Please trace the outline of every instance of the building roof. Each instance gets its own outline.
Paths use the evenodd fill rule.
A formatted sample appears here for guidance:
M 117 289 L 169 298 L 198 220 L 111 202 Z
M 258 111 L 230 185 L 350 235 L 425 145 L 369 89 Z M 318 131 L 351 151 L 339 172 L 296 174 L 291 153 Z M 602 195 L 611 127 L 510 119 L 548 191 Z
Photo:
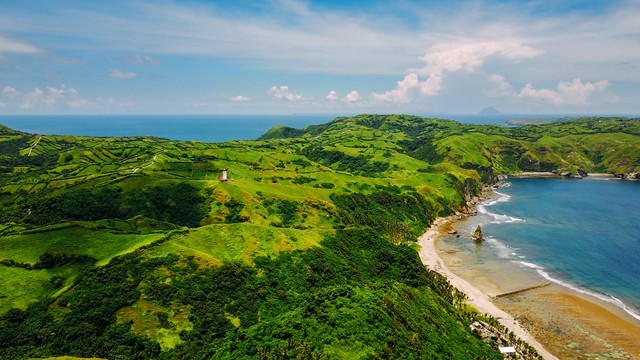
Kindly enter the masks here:
M 501 354 L 507 354 L 516 353 L 516 351 L 514 347 L 499 347 Z

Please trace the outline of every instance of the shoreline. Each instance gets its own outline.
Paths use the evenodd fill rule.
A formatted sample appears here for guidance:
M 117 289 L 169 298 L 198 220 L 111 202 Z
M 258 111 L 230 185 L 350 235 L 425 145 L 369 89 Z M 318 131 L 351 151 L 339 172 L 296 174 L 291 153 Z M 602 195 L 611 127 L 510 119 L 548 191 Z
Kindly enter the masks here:
M 535 348 L 538 353 L 546 359 L 558 359 L 547 350 L 523 327 L 517 322 L 515 318 L 495 305 L 491 300 L 489 296 L 461 277 L 453 273 L 445 264 L 438 254 L 438 249 L 436 244 L 444 234 L 444 230 L 442 228 L 458 220 L 454 215 L 449 217 L 436 219 L 429 229 L 418 239 L 418 243 L 421 247 L 419 253 L 422 263 L 427 266 L 432 270 L 436 271 L 447 278 L 452 285 L 467 295 L 467 299 L 466 303 L 472 306 L 481 312 L 492 316 L 521 339 L 525 341 Z
M 495 294 L 507 292 L 503 285 L 505 279 L 500 280 L 485 271 L 471 268 L 463 271 L 464 261 L 455 255 L 456 251 L 442 249 L 441 239 L 451 235 L 451 231 L 461 222 L 475 214 L 475 208 L 482 202 L 471 202 L 465 212 L 443 218 L 438 218 L 417 241 L 421 248 L 419 254 L 423 264 L 445 276 L 453 286 L 464 292 L 468 297 L 467 303 L 483 313 L 491 315 L 516 335 L 531 345 L 546 359 L 585 357 L 594 358 L 640 358 L 640 322 L 622 309 L 603 300 L 554 283 L 542 288 L 529 290 L 521 293 L 496 299 Z M 520 273 L 503 275 L 510 279 L 509 285 L 523 288 L 536 281 L 531 274 L 524 275 Z M 488 199 L 484 196 L 481 201 Z
M 589 173 L 585 176 L 581 176 L 578 174 L 560 174 L 552 172 L 522 172 L 518 173 L 507 174 L 503 176 L 506 178 L 554 178 L 579 179 L 590 179 L 588 178 L 600 179 L 631 180 L 629 181 L 639 180 L 640 178 L 636 177 L 640 174 L 633 173 L 629 174 L 618 174 L 623 176 L 617 176 L 616 174 L 606 173 Z M 630 177 L 626 175 L 632 175 Z

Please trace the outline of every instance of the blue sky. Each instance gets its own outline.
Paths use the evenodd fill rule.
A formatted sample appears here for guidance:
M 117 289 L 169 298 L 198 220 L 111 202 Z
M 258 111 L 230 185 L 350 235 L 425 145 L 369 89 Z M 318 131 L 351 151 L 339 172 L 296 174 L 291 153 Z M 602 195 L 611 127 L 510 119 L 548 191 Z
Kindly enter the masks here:
M 278 114 L 301 113 L 475 113 L 488 106 L 510 114 L 546 113 L 559 114 L 640 114 L 640 1 L 575 1 L 571 0 L 489 1 L 319 1 L 275 0 L 181 1 L 20 1 L 0 1 L 0 114 Z

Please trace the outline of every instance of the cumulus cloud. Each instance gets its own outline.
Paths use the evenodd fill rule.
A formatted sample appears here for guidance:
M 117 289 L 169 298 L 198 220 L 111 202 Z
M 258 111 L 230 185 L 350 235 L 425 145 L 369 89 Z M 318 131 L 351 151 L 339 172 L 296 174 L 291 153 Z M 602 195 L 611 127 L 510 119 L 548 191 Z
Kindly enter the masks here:
M 491 74 L 489 77 L 490 81 L 495 85 L 497 89 L 505 91 L 511 89 L 512 85 L 506 80 L 504 76 L 497 74 Z
M 344 101 L 348 103 L 353 103 L 357 102 L 362 99 L 361 98 L 358 92 L 359 91 L 354 90 L 350 92 L 344 97 Z
M 271 97 L 278 100 L 289 101 L 299 101 L 304 99 L 302 95 L 295 94 L 290 91 L 288 86 L 284 85 L 278 87 L 273 85 L 267 92 Z
M 602 80 L 594 83 L 590 82 L 583 83 L 581 79 L 577 78 L 572 81 L 560 82 L 555 90 L 549 89 L 536 89 L 528 82 L 518 95 L 521 98 L 530 98 L 544 102 L 559 105 L 581 105 L 588 104 L 591 96 L 596 93 L 601 93 L 609 87 L 610 83 L 606 80 Z
M 488 79 L 492 87 L 484 92 L 485 95 L 494 97 L 501 96 L 511 96 L 515 94 L 513 87 L 509 81 L 503 76 L 499 74 L 490 74 Z
M 109 69 L 109 76 L 113 78 L 135 78 L 138 76 L 137 73 L 133 72 L 128 72 L 122 71 L 116 68 L 111 68 L 113 69 Z
M 20 94 L 20 92 L 14 88 L 10 86 L 6 85 L 7 86 L 4 86 L 2 94 L 6 96 L 15 96 Z
M 76 89 L 67 86 L 63 84 L 59 87 L 47 86 L 43 89 L 36 87 L 32 90 L 26 91 L 21 91 L 9 85 L 4 86 L 0 95 L 4 101 L 5 108 L 16 108 L 24 110 L 40 110 L 44 109 L 48 110 L 57 108 L 61 106 L 74 109 L 97 107 L 99 106 L 82 97 Z
M 327 100 L 332 102 L 337 100 L 338 99 L 337 92 L 335 90 L 331 90 L 327 96 L 326 97 Z
M 243 102 L 250 101 L 251 99 L 251 98 L 246 96 L 240 95 L 236 96 L 234 96 L 230 98 L 231 101 L 238 102 Z
M 410 73 L 405 76 L 403 80 L 397 81 L 397 87 L 393 90 L 387 91 L 383 94 L 373 93 L 372 96 L 374 100 L 383 101 L 402 103 L 409 103 L 412 99 L 412 90 L 420 87 L 420 81 L 417 74 L 413 73 Z
M 374 100 L 401 103 L 407 103 L 412 101 L 414 89 L 424 96 L 434 96 L 440 93 L 443 81 L 446 74 L 460 71 L 475 72 L 491 57 L 500 58 L 511 61 L 516 61 L 533 57 L 542 54 L 542 51 L 529 47 L 513 41 L 487 41 L 485 42 L 465 42 L 450 44 L 438 44 L 432 47 L 430 52 L 419 58 L 425 65 L 417 69 L 410 69 L 403 79 L 397 82 L 395 89 L 381 93 L 373 93 L 372 96 Z

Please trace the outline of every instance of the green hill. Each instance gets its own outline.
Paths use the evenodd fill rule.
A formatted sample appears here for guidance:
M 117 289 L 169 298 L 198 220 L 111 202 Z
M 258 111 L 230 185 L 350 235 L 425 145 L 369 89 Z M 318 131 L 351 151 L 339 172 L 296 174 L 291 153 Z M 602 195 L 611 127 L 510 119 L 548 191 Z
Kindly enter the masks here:
M 115 358 L 268 358 L 502 358 L 495 348 L 469 331 L 469 321 L 482 316 L 463 305 L 461 295 L 437 274 L 421 266 L 414 242 L 435 218 L 453 213 L 501 174 L 528 171 L 549 171 L 633 173 L 640 170 L 640 122 L 623 118 L 591 118 L 539 126 L 508 127 L 465 125 L 457 122 L 400 115 L 359 115 L 301 129 L 275 127 L 257 141 L 234 141 L 217 144 L 173 141 L 151 137 L 105 138 L 31 135 L 0 127 L 0 278 L 0 358 L 65 356 Z M 220 181 L 222 169 L 228 169 L 230 181 Z

